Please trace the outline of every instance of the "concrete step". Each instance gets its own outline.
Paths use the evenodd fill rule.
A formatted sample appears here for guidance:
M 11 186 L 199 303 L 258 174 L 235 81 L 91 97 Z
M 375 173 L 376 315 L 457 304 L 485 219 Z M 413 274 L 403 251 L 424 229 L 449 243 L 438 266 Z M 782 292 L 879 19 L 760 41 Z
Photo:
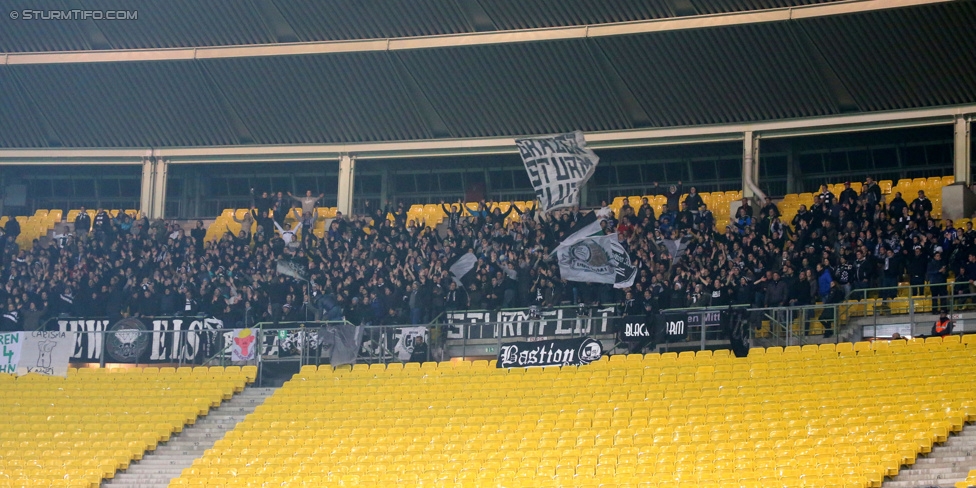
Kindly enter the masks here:
M 216 409 L 211 410 L 206 416 L 196 420 L 194 425 L 185 427 L 181 433 L 173 435 L 169 441 L 162 443 L 151 453 L 147 453 L 142 460 L 132 463 L 125 471 L 117 473 L 113 479 L 104 481 L 101 486 L 115 488 L 166 488 L 171 480 L 177 477 L 218 440 L 222 438 L 268 397 L 275 392 L 274 388 L 248 388 L 235 395 Z
M 914 465 L 901 471 L 896 477 L 883 483 L 883 488 L 954 488 L 956 482 L 964 480 L 970 470 L 976 468 L 976 431 L 970 426 L 965 426 L 963 431 L 950 437 L 944 444 L 933 447 L 932 452 L 923 457 L 919 457 Z

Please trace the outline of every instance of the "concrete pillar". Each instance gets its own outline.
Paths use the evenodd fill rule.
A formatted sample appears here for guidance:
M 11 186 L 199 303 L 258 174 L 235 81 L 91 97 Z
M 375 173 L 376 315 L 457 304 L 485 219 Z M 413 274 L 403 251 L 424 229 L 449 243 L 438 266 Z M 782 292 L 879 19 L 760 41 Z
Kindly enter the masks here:
M 151 218 L 160 219 L 165 217 L 166 190 L 167 185 L 168 161 L 158 157 L 155 162 L 153 184 L 153 197 Z
M 381 167 L 380 196 L 379 208 L 384 208 L 389 203 L 391 171 L 389 165 L 383 163 Z
M 153 209 L 154 178 L 155 174 L 153 160 L 148 156 L 143 158 L 140 197 L 140 211 L 141 215 L 151 216 Z
M 799 183 L 802 176 L 797 163 L 792 143 L 787 143 L 787 149 L 786 188 L 786 193 L 800 193 L 801 186 Z
M 753 199 L 757 197 L 761 199 L 766 196 L 758 189 L 759 173 L 759 137 L 751 131 L 746 131 L 743 135 L 743 154 L 742 177 L 742 187 L 743 197 Z
M 970 122 L 964 115 L 957 115 L 954 124 L 954 149 L 953 156 L 954 178 L 957 183 L 964 183 L 968 186 L 971 181 L 971 151 Z
M 344 153 L 339 160 L 339 170 L 337 198 L 337 210 L 345 215 L 350 215 L 353 207 L 353 193 L 355 177 L 355 158 Z

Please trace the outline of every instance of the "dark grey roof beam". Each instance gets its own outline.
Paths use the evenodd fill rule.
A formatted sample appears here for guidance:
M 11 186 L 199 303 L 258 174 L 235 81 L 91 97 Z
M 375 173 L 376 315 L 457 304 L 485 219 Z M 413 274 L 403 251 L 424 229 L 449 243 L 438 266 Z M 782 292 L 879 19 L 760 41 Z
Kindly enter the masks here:
M 98 27 L 96 22 L 90 18 L 73 22 L 79 22 L 79 26 L 86 35 L 90 48 L 94 50 L 109 50 L 115 48 L 109 42 L 106 37 Z M 63 0 L 65 4 L 68 8 L 65 10 L 88 10 L 77 0 Z
M 617 71 L 616 68 L 606 55 L 598 43 L 592 39 L 587 39 L 584 44 L 592 59 L 601 68 L 597 71 L 604 79 L 606 83 L 611 89 L 630 120 L 634 128 L 650 127 L 654 125 L 647 113 L 631 89 Z
M 666 0 L 672 12 L 676 17 L 700 15 L 700 13 L 691 0 Z
M 441 116 L 436 110 L 423 88 L 413 77 L 397 53 L 388 52 L 389 61 L 399 83 L 406 92 L 410 94 L 410 98 L 418 114 L 426 124 L 429 132 L 436 138 L 457 137 L 449 129 Z
M 278 43 L 300 42 L 301 40 L 293 28 L 286 20 L 272 0 L 252 0 L 253 4 L 261 14 L 265 22 L 269 27 L 273 36 Z
M 820 74 L 820 78 L 826 87 L 841 113 L 857 112 L 861 110 L 851 93 L 831 66 L 824 55 L 812 40 L 808 32 L 800 25 L 795 22 L 789 22 L 789 33 L 796 41 L 809 55 L 813 63 L 813 68 Z
M 251 132 L 235 109 L 226 95 L 221 89 L 208 69 L 203 63 L 194 63 L 196 67 L 206 81 L 207 88 L 214 100 L 221 108 L 233 128 L 239 144 L 245 145 L 255 143 L 255 140 Z
M 478 0 L 454 0 L 458 9 L 465 17 L 473 29 L 477 32 L 495 31 L 499 29 L 493 20 L 484 9 Z
M 23 77 L 14 70 L 10 70 L 9 73 L 11 79 L 16 86 L 16 93 L 20 94 L 25 105 L 31 108 L 29 114 L 43 133 L 48 146 L 51 147 L 63 147 L 62 139 L 55 130 L 54 127 L 47 119 L 44 112 L 40 110 L 39 106 L 31 95 L 31 91 L 26 88 L 32 85 L 21 78 Z

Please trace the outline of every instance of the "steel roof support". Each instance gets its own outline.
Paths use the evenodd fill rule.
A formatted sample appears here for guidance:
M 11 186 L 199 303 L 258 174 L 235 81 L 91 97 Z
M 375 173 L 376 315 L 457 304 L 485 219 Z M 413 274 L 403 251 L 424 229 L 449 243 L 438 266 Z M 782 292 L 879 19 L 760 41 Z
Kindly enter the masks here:
M 337 200 L 337 211 L 341 212 L 345 215 L 350 215 L 353 207 L 353 194 L 355 178 L 355 158 L 347 154 L 342 154 L 339 159 L 339 170 Z
M 154 178 L 155 176 L 154 165 L 155 167 L 154 158 L 147 156 L 142 160 L 142 171 L 140 197 L 140 214 L 148 216 L 152 214 L 153 204 Z
M 953 157 L 954 177 L 956 182 L 963 182 L 967 184 L 971 183 L 971 139 L 970 135 L 971 125 L 971 121 L 966 116 L 958 115 L 954 121 L 954 148 Z

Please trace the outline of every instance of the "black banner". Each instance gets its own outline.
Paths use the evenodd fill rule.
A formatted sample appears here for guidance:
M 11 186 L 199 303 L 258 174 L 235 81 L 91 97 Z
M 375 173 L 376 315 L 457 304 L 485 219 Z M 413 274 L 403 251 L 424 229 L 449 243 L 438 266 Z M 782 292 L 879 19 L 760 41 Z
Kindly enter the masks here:
M 72 362 L 99 362 L 102 354 L 106 355 L 106 363 L 169 363 L 182 361 L 190 363 L 219 354 L 230 357 L 234 331 L 225 329 L 221 320 L 211 317 L 167 318 L 127 318 L 114 322 L 104 319 L 62 319 L 57 321 L 58 331 L 77 332 L 75 349 L 71 357 Z M 283 357 L 300 355 L 304 347 L 316 348 L 318 344 L 317 328 L 297 329 L 265 331 L 259 352 L 265 357 Z
M 599 359 L 603 352 L 602 345 L 599 341 L 589 337 L 582 338 L 528 342 L 518 342 L 501 345 L 496 363 L 496 368 L 531 367 L 548 366 L 583 365 Z
M 686 311 L 669 313 L 665 312 L 658 315 L 656 328 L 660 331 L 661 342 L 681 342 L 687 340 L 688 332 L 690 327 L 702 328 L 707 327 L 720 327 L 722 324 L 723 316 L 727 313 L 719 309 L 709 311 Z
M 577 308 L 567 308 L 551 310 L 542 310 L 533 315 L 528 309 L 491 312 L 483 311 L 468 311 L 448 312 L 445 317 L 449 325 L 447 339 L 485 339 L 496 338 L 496 328 L 501 327 L 501 338 L 588 335 L 611 332 L 610 321 L 614 311 L 613 306 L 593 310 L 589 309 L 581 316 Z
M 106 354 L 106 362 L 117 363 L 166 363 L 182 361 L 191 363 L 205 353 L 208 357 L 216 353 L 219 332 L 215 331 L 224 325 L 218 318 L 183 318 L 146 319 L 126 318 L 113 323 L 105 319 L 64 319 L 57 322 L 59 330 L 77 332 L 76 346 L 71 357 L 72 362 L 98 362 L 102 354 Z M 225 343 L 231 343 L 229 337 Z
M 662 334 L 662 342 L 679 342 L 686 341 L 690 322 L 688 313 L 663 313 L 658 316 L 659 325 L 658 328 Z

